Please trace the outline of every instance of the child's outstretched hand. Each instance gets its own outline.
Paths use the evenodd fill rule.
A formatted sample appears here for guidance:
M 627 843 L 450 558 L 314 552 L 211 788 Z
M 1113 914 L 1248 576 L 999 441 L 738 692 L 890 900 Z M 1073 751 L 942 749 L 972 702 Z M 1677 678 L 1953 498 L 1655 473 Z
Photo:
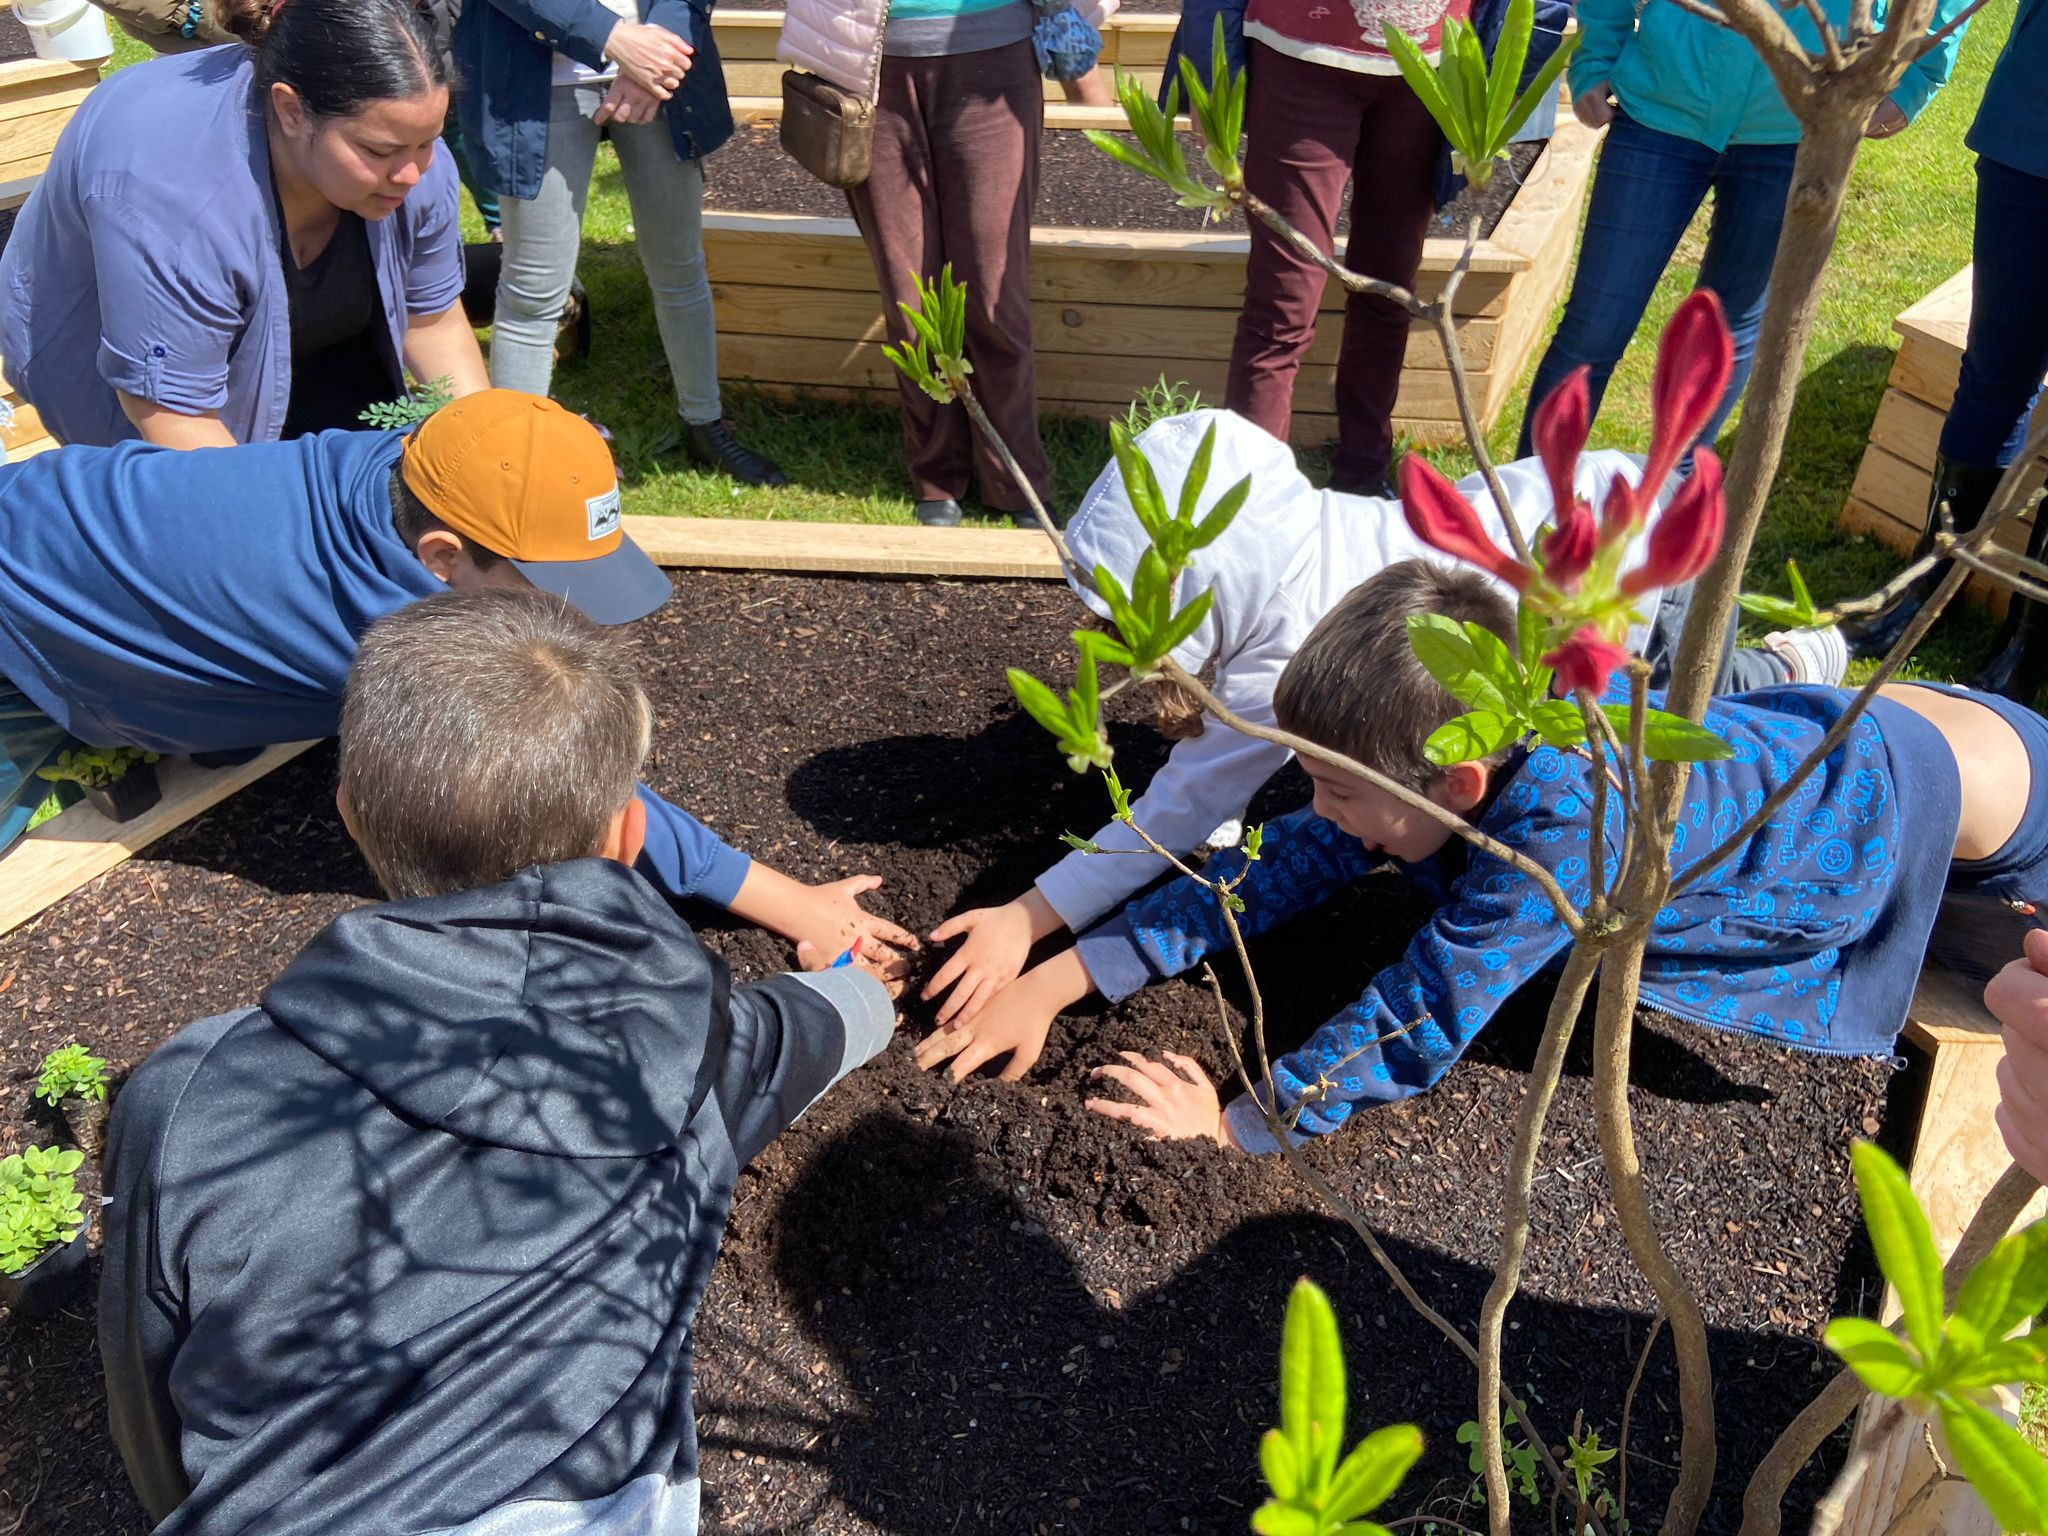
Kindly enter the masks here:
M 1136 1051 L 1121 1051 L 1126 1065 L 1110 1064 L 1094 1068 L 1090 1076 L 1109 1079 L 1136 1095 L 1141 1102 L 1095 1098 L 1086 1099 L 1085 1108 L 1110 1118 L 1122 1120 L 1150 1131 L 1154 1139 L 1208 1139 L 1224 1147 L 1233 1147 L 1216 1088 L 1193 1058 L 1165 1051 L 1157 1062 Z
M 939 1025 L 954 1027 L 970 1022 L 1001 991 L 1020 976 L 1033 943 L 1062 926 L 1058 916 L 1035 888 L 1002 906 L 975 909 L 955 915 L 937 927 L 930 936 L 935 943 L 965 937 L 923 989 L 922 998 L 928 1001 L 953 988 L 936 1017 Z
M 900 957 L 890 958 L 895 953 L 880 945 L 871 945 L 863 937 L 856 939 L 844 964 L 867 973 L 881 983 L 893 999 L 900 994 L 903 984 L 896 973 Z M 842 963 L 839 957 L 820 949 L 808 940 L 799 940 L 794 951 L 799 968 L 809 972 L 829 970 Z M 899 1014 L 895 1023 L 900 1029 L 902 1021 Z
M 917 1045 L 918 1067 L 927 1070 L 951 1059 L 951 1076 L 958 1082 L 987 1062 L 1007 1053 L 1011 1058 L 1000 1075 L 1004 1081 L 1019 1081 L 1040 1057 L 1052 1023 L 1059 1012 L 1088 995 L 1093 986 L 1077 951 L 1069 950 L 1036 967 L 1002 989 L 969 1023 L 939 1027 Z

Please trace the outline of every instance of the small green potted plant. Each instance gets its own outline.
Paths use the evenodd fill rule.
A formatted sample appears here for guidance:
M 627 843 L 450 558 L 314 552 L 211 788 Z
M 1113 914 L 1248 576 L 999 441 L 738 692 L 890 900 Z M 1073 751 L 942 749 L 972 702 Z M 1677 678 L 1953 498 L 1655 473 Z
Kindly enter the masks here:
M 49 1315 L 68 1300 L 83 1282 L 87 1245 L 81 1240 L 85 1219 L 73 1175 L 83 1162 L 82 1152 L 31 1146 L 0 1161 L 0 1304 L 8 1305 L 16 1317 L 37 1318 Z
M 157 804 L 161 793 L 155 769 L 158 754 L 127 746 L 103 748 L 84 746 L 61 753 L 55 763 L 38 770 L 39 776 L 54 783 L 74 782 L 80 786 L 87 800 L 111 821 L 126 822 Z
M 102 1150 L 108 1109 L 108 1075 L 105 1061 L 88 1053 L 82 1045 L 74 1042 L 51 1051 L 42 1062 L 36 1096 L 62 1113 L 74 1140 L 87 1157 L 97 1160 Z

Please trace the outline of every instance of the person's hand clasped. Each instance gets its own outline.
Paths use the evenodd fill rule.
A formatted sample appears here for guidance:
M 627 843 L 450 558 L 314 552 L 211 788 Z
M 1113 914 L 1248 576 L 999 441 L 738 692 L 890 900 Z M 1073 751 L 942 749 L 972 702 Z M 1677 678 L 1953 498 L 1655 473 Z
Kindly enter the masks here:
M 1573 112 L 1580 123 L 1589 128 L 1598 129 L 1610 126 L 1614 119 L 1616 109 L 1610 95 L 1608 83 L 1603 81 L 1573 100 Z
M 692 47 L 664 27 L 621 20 L 613 26 L 604 46 L 604 56 L 618 65 L 621 77 L 663 102 L 669 99 L 690 67 Z
M 1867 122 L 1862 134 L 1866 139 L 1881 140 L 1893 136 L 1909 124 L 1903 111 L 1891 99 L 1887 98 L 1878 103 Z
M 936 1016 L 941 1027 L 953 1028 L 971 1022 L 992 999 L 1021 975 L 1034 939 L 1031 916 L 1019 901 L 997 906 L 971 910 L 952 917 L 932 931 L 931 940 L 941 943 L 957 938 L 964 939 L 922 990 L 926 1002 L 952 989 Z
M 1166 1051 L 1155 1061 L 1136 1051 L 1121 1051 L 1124 1063 L 1094 1067 L 1090 1077 L 1110 1079 L 1137 1097 L 1138 1103 L 1120 1099 L 1090 1098 L 1084 1102 L 1087 1110 L 1143 1128 L 1158 1140 L 1208 1139 L 1225 1148 L 1234 1146 L 1227 1129 L 1218 1092 L 1198 1063 L 1188 1056 Z
M 652 122 L 660 110 L 661 102 L 656 96 L 622 75 L 613 82 L 592 119 L 597 126 L 613 123 L 628 125 Z
M 2037 1179 L 2048 1183 L 2048 930 L 2033 930 L 2026 935 L 2024 957 L 2008 963 L 1986 988 L 1985 1005 L 2003 1025 L 2004 1055 L 1996 1071 L 2000 1098 L 1995 1120 L 2013 1160 Z

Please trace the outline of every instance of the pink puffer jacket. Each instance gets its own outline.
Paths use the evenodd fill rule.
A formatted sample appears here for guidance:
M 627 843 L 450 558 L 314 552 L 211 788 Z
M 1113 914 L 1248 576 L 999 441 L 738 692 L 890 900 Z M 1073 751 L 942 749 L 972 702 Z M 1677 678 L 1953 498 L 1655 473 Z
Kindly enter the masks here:
M 845 90 L 862 93 L 872 101 L 878 92 L 879 68 L 889 0 L 786 0 L 785 20 L 775 54 L 778 61 L 819 76 Z M 1100 30 L 1116 12 L 1122 0 L 1075 0 L 1075 9 Z

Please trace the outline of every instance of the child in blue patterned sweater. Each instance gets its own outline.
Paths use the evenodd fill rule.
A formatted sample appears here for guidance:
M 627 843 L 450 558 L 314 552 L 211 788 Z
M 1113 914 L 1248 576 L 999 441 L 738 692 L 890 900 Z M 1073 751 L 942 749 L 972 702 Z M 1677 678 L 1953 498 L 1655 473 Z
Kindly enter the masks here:
M 1845 690 L 1791 685 L 1715 700 L 1705 720 L 1735 751 L 1692 770 L 1671 851 L 1683 885 L 1657 917 L 1642 978 L 1642 1002 L 1683 1019 L 1838 1055 L 1891 1052 L 1946 884 L 1977 886 L 2016 905 L 2048 899 L 2048 721 L 2001 698 L 1938 685 L 1888 686 L 1838 747 L 1730 857 L 1706 867 L 1703 858 L 1783 785 L 1848 704 Z M 1359 1110 L 1432 1087 L 1511 993 L 1564 952 L 1570 935 L 1531 878 L 1363 779 L 1306 759 L 1314 802 L 1267 825 L 1261 857 L 1240 887 L 1248 935 L 1271 929 L 1389 861 L 1442 894 L 1438 909 L 1397 962 L 1373 977 L 1362 996 L 1273 1066 L 1280 1118 L 1296 1140 L 1332 1131 Z M 1538 744 L 1444 769 L 1427 762 L 1422 743 L 1462 708 L 1413 658 L 1408 617 L 1433 612 L 1514 635 L 1510 602 L 1477 572 L 1408 560 L 1354 588 L 1314 630 L 1283 673 L 1274 702 L 1280 725 L 1407 785 L 1548 869 L 1576 905 L 1589 900 L 1591 758 Z M 1115 1001 L 1231 947 L 1212 892 L 1184 878 L 1141 898 L 1003 991 L 967 1025 L 934 1034 L 919 1047 L 920 1064 L 1038 1045 L 1058 1012 L 1096 990 Z M 1096 1068 L 1137 1100 L 1091 1099 L 1088 1107 L 1167 1137 L 1206 1136 L 1251 1153 L 1279 1150 L 1255 1104 L 1243 1095 L 1227 1107 L 1193 1060 L 1173 1053 Z M 1609 796 L 1605 846 L 1611 887 L 1622 842 L 1620 796 Z M 1210 873 L 1235 876 L 1243 854 L 1213 860 Z

